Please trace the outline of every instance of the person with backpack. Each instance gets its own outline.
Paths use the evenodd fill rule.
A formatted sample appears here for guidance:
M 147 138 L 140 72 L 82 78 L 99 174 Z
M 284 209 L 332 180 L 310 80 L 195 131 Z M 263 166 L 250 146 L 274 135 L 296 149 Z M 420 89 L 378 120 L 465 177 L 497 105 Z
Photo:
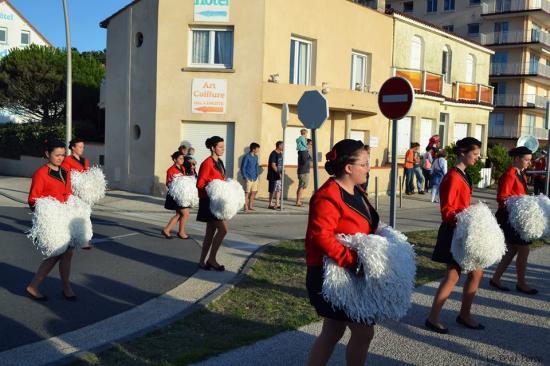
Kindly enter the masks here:
M 431 166 L 431 175 L 432 197 L 431 202 L 435 202 L 439 203 L 439 187 L 443 178 L 447 173 L 447 162 L 446 158 L 447 154 L 445 150 L 441 149 L 438 153 L 436 158 L 433 162 Z

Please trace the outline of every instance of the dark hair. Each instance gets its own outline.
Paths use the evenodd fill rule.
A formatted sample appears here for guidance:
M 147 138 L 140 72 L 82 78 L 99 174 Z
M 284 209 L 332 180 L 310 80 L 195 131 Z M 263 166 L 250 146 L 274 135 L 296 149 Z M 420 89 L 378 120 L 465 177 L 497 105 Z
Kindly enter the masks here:
M 256 149 L 256 148 L 260 148 L 260 145 L 258 143 L 252 142 L 249 147 L 250 151 L 252 151 Z
M 325 165 L 325 169 L 329 175 L 333 175 L 339 177 L 343 175 L 346 165 L 352 164 L 357 160 L 358 156 L 364 149 L 364 144 L 358 140 L 344 139 L 335 144 L 331 151 L 325 155 L 327 159 Z
M 446 150 L 442 149 L 437 152 L 437 156 L 440 157 L 444 158 L 447 157 L 447 153 Z
M 307 139 L 307 144 L 312 143 L 312 139 L 307 138 L 309 139 Z
M 44 151 L 50 153 L 51 153 L 57 148 L 61 148 L 65 149 L 66 147 L 66 145 L 62 142 L 59 140 L 45 140 L 44 143 Z
M 84 143 L 84 140 L 80 138 L 76 138 L 72 139 L 69 143 L 69 149 L 71 149 L 78 143 Z
M 177 160 L 179 156 L 183 156 L 184 154 L 179 150 L 175 152 L 171 155 L 172 160 Z
M 181 145 L 178 147 L 178 151 L 186 150 L 189 148 L 185 145 Z
M 210 150 L 212 150 L 212 148 L 215 148 L 218 143 L 224 141 L 224 139 L 219 136 L 213 136 L 205 140 L 205 146 Z
M 456 144 L 453 149 L 454 153 L 458 155 L 463 154 L 465 154 L 476 149 L 477 148 L 481 148 L 482 143 L 478 140 L 475 138 L 471 137 L 467 137 L 457 141 Z
M 528 148 L 524 146 L 518 146 L 520 147 L 511 148 L 513 149 L 509 150 L 508 155 L 513 158 L 518 157 L 523 158 L 523 156 L 532 154 L 532 151 Z
M 420 144 L 416 142 L 412 142 L 410 145 L 410 148 L 415 148 L 420 146 Z
M 279 149 L 279 146 L 283 144 L 283 141 L 277 141 L 275 145 L 277 149 L 278 147 Z

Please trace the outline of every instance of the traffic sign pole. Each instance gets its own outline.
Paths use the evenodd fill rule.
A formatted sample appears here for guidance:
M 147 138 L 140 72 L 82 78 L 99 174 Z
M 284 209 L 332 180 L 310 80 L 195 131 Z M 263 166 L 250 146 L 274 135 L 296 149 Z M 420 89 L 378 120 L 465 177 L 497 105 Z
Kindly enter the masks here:
M 390 211 L 389 224 L 392 228 L 396 228 L 396 211 L 397 173 L 397 125 L 398 121 L 393 119 L 392 124 L 392 152 L 391 173 L 390 178 L 391 176 L 390 189 L 391 193 L 390 200 Z
M 312 139 L 313 159 L 313 169 L 314 191 L 316 192 L 318 189 L 319 184 L 318 179 L 318 171 L 317 144 L 316 129 L 312 129 L 311 131 L 312 135 Z
M 288 122 L 289 107 L 287 103 L 282 104 L 281 117 L 281 122 L 283 129 L 283 159 L 281 177 L 281 193 L 280 210 L 282 211 L 284 207 L 284 177 L 285 177 L 284 173 L 285 159 L 284 159 L 286 148 L 286 143 L 285 139 L 286 133 L 286 129 Z

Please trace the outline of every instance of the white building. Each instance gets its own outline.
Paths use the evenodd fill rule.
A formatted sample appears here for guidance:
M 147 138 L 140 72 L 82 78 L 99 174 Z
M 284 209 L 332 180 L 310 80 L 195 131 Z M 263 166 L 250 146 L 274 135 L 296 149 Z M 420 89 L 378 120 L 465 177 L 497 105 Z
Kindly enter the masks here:
M 6 56 L 12 49 L 24 47 L 32 44 L 52 46 L 48 40 L 7 0 L 0 0 L 0 58 Z M 9 114 L 4 111 L 0 110 L 0 123 L 13 122 L 19 122 L 17 117 Z

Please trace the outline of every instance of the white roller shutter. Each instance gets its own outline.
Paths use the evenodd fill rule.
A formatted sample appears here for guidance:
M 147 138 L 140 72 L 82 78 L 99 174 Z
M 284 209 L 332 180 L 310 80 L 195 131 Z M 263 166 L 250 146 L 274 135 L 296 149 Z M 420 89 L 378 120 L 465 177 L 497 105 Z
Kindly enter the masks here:
M 483 125 L 476 125 L 475 136 L 476 139 L 483 142 L 482 138 L 483 132 Z
M 468 136 L 468 124 L 464 123 L 455 123 L 454 126 L 454 142 L 455 142 Z
M 397 130 L 398 130 L 397 143 L 397 152 L 398 156 L 404 156 L 410 147 L 411 141 L 411 135 L 412 117 L 405 117 L 402 119 L 397 121 L 398 125 Z
M 428 145 L 430 137 L 433 135 L 433 120 L 429 119 L 422 118 L 421 121 L 421 125 L 420 138 L 419 142 L 421 146 L 421 150 L 419 151 L 423 152 L 425 147 Z
M 180 143 L 195 148 L 195 158 L 198 164 L 197 170 L 203 160 L 210 156 L 210 151 L 206 148 L 205 143 L 206 139 L 213 136 L 219 136 L 223 138 L 225 143 L 225 152 L 222 159 L 226 168 L 226 173 L 227 177 L 233 177 L 234 163 L 234 123 L 193 122 L 182 122 Z M 175 146 L 174 151 L 178 148 Z

